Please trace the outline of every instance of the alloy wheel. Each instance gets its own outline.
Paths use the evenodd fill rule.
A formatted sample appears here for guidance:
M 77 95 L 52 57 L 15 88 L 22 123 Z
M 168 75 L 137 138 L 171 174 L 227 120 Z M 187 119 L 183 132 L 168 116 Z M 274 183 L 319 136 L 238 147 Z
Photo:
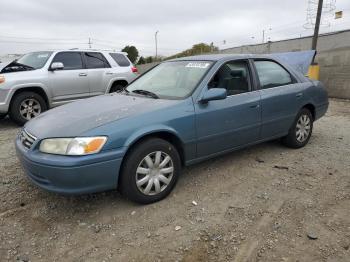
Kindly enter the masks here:
M 30 98 L 23 100 L 20 105 L 20 115 L 27 120 L 29 120 L 37 116 L 41 113 L 41 106 L 39 102 L 35 99 L 33 98 Z

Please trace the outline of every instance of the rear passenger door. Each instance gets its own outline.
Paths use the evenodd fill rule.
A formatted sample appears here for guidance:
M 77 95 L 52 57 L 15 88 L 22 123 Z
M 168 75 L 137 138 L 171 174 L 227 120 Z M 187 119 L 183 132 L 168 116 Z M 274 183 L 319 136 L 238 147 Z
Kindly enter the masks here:
M 63 63 L 64 67 L 63 69 L 54 71 L 49 71 L 48 73 L 49 83 L 53 98 L 53 105 L 58 105 L 68 101 L 88 97 L 90 94 L 89 84 L 87 76 L 88 75 L 83 63 L 82 57 L 80 52 L 58 52 L 52 60 L 51 64 L 55 62 L 59 62 Z
M 109 71 L 108 73 L 108 68 L 110 68 L 110 65 L 102 53 L 96 52 L 84 52 L 83 55 L 87 69 L 90 92 L 91 96 L 100 95 L 105 93 L 108 86 L 110 77 L 108 77 Z
M 288 131 L 293 122 L 297 112 L 297 101 L 300 97 L 301 88 L 300 87 L 296 80 L 290 72 L 280 64 L 272 60 L 259 60 L 254 61 L 255 68 L 257 75 L 261 97 L 262 120 L 261 135 L 261 139 L 266 139 L 285 135 Z

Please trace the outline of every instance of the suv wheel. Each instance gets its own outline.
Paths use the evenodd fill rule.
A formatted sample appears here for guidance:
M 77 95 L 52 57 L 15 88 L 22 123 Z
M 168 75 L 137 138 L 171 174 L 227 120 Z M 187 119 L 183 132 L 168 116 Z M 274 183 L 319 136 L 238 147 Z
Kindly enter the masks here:
M 119 93 L 123 91 L 127 85 L 119 83 L 114 83 L 116 84 L 113 84 L 110 90 L 110 93 L 117 92 L 115 93 Z
M 308 142 L 311 136 L 313 127 L 313 117 L 311 113 L 307 108 L 303 108 L 298 114 L 292 126 L 289 131 L 288 135 L 282 139 L 282 142 L 287 146 L 293 148 L 300 148 L 305 146 Z
M 162 139 L 152 138 L 144 141 L 137 145 L 126 157 L 122 170 L 120 179 L 119 188 L 122 194 L 129 199 L 138 203 L 147 204 L 158 201 L 166 197 L 173 189 L 176 183 L 181 170 L 181 163 L 179 155 L 176 149 L 172 144 Z
M 5 118 L 7 115 L 7 114 L 0 113 L 0 120 Z
M 47 106 L 43 98 L 39 94 L 32 92 L 22 92 L 14 97 L 11 104 L 9 114 L 12 120 L 18 124 L 21 125 L 25 124 L 28 121 L 37 116 L 43 112 L 47 110 Z

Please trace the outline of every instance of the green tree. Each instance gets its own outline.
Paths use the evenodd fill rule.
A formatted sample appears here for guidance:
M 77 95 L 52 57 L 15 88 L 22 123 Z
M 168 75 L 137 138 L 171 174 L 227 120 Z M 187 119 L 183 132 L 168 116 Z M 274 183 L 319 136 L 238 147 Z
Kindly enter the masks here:
M 145 58 L 146 63 L 152 63 L 154 59 L 152 58 L 154 57 L 150 56 Z
M 219 50 L 218 47 L 214 46 L 213 42 L 209 45 L 204 43 L 200 43 L 192 46 L 192 48 L 185 50 L 179 53 L 172 56 L 165 58 L 167 59 L 171 59 L 181 57 L 197 55 L 208 53 L 215 52 Z
M 122 52 L 126 52 L 128 57 L 132 63 L 135 63 L 139 55 L 139 53 L 136 47 L 134 46 L 125 46 L 122 50 Z
M 141 56 L 138 61 L 138 64 L 141 65 L 146 63 L 146 62 L 143 56 Z

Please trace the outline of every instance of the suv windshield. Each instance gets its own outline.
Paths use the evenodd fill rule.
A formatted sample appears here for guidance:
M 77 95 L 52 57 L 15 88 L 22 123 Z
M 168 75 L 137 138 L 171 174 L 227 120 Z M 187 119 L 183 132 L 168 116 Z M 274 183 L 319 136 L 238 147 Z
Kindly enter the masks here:
M 23 65 L 34 68 L 35 69 L 39 69 L 43 67 L 49 58 L 51 56 L 52 52 L 33 52 L 24 55 L 17 60 L 16 62 Z
M 127 91 L 131 92 L 135 91 L 140 94 L 147 92 L 155 94 L 158 98 L 175 99 L 179 99 L 184 98 L 191 94 L 212 64 L 210 61 L 176 61 L 172 62 L 166 62 L 162 63 L 136 80 L 127 87 Z

